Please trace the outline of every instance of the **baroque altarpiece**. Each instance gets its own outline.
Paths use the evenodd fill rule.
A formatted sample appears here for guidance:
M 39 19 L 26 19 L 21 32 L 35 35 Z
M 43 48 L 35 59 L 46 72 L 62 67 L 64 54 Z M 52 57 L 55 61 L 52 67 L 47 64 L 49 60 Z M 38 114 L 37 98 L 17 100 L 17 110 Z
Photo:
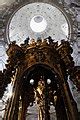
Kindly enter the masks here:
M 7 49 L 8 61 L 7 59 L 8 64 L 6 64 L 6 69 L 3 70 L 3 72 L 0 72 L 0 82 L 1 86 L 0 91 L 0 97 L 2 97 L 5 89 L 8 83 L 9 84 L 12 80 L 13 84 L 13 91 L 12 96 L 9 100 L 6 106 L 4 117 L 4 120 L 26 120 L 27 109 L 29 106 L 33 106 L 35 100 L 38 107 L 38 120 L 50 120 L 50 108 L 51 104 L 55 107 L 56 115 L 57 120 L 79 120 L 78 116 L 78 112 L 76 103 L 74 100 L 72 95 L 67 81 L 68 81 L 69 78 L 75 84 L 78 89 L 80 89 L 79 76 L 79 71 L 78 67 L 75 67 L 74 64 L 73 57 L 72 59 L 71 55 L 73 51 L 68 41 L 66 41 L 62 40 L 60 45 L 58 45 L 58 43 L 51 40 L 47 41 L 46 39 L 42 41 L 40 38 L 36 43 L 34 39 L 33 39 L 31 43 L 29 45 L 28 41 L 23 44 L 22 43 L 19 47 L 15 42 L 12 42 L 9 46 L 8 51 Z

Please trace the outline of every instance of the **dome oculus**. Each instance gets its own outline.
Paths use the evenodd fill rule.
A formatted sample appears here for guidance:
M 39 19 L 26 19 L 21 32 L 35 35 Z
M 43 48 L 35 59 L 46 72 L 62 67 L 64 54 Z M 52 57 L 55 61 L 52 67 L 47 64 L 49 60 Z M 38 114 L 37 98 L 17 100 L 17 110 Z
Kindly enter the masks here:
M 31 19 L 30 24 L 30 26 L 33 31 L 37 33 L 42 32 L 46 29 L 47 25 L 47 23 L 43 16 L 37 15 L 39 16 L 35 16 Z

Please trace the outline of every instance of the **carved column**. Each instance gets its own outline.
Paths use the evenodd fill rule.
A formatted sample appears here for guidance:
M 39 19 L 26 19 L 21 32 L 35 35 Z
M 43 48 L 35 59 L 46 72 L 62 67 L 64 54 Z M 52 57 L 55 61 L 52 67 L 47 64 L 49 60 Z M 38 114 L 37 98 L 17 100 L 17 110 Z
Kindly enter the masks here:
M 67 120 L 67 117 L 65 105 L 63 100 L 62 96 L 59 95 L 57 98 L 56 104 L 55 107 L 56 112 L 57 120 Z
M 19 95 L 18 98 L 16 101 L 15 108 L 13 116 L 13 120 L 18 120 L 18 116 L 19 108 Z
M 29 104 L 28 98 L 27 95 L 23 95 L 25 96 L 22 98 L 22 108 L 21 115 L 21 119 L 19 120 L 26 120 L 27 108 Z

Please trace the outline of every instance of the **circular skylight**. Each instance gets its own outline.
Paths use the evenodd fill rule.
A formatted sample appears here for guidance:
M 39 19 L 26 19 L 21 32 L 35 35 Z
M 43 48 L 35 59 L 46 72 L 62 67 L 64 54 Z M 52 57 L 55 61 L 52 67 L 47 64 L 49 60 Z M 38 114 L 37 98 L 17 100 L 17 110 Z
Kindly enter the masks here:
M 43 17 L 39 15 L 34 17 L 34 21 L 37 23 L 41 23 L 43 21 Z
M 35 32 L 37 33 L 42 32 L 46 29 L 47 25 L 47 23 L 43 16 L 38 15 L 36 16 L 35 16 L 31 19 L 30 24 L 31 29 Z

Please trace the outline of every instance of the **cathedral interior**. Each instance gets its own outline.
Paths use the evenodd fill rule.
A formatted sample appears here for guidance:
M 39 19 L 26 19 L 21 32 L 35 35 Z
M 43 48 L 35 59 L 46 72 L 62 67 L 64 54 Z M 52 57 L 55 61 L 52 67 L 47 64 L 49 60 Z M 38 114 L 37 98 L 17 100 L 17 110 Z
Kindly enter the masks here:
M 0 0 L 0 120 L 80 120 L 80 0 Z

